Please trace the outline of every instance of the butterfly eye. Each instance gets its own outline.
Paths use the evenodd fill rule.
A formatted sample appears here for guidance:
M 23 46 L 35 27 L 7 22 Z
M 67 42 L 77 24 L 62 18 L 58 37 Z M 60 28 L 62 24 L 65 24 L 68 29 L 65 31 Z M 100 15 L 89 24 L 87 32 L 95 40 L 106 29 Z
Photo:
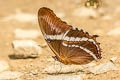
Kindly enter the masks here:
M 47 38 L 47 42 L 50 43 L 53 41 L 49 39 L 48 40 Z

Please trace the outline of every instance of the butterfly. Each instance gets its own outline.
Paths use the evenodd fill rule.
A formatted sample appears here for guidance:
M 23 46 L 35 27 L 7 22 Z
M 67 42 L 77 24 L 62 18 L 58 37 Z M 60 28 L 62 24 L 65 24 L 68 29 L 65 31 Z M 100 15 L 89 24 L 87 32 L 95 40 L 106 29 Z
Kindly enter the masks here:
M 63 63 L 64 64 L 86 64 L 94 60 L 98 60 L 101 59 L 101 49 L 99 45 L 101 44 L 96 41 L 96 39 L 97 35 L 91 35 L 87 32 L 85 32 L 81 29 L 76 28 L 69 25 L 56 16 L 54 12 L 50 9 L 45 7 L 43 7 L 39 9 L 38 14 L 38 20 L 41 31 L 42 32 L 45 39 L 47 43 L 50 48 L 54 53 L 56 56 L 57 60 Z

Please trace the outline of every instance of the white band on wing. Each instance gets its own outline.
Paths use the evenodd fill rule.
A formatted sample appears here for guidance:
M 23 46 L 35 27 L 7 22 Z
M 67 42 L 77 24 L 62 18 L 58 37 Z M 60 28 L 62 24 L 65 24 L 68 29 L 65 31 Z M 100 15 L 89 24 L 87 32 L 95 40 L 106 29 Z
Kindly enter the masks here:
M 98 58 L 94 55 L 96 54 L 92 54 L 94 53 L 89 50 L 83 47 L 78 45 L 74 45 L 74 44 L 69 46 L 69 45 L 64 43 L 63 41 L 62 44 L 62 45 L 68 47 L 78 47 L 83 50 L 89 54 L 96 60 L 98 60 Z

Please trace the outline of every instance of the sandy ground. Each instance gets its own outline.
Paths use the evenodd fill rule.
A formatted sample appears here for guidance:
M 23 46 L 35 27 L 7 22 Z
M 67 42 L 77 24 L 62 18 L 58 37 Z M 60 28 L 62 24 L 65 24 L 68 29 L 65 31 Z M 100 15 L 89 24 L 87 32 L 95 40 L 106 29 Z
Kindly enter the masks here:
M 97 16 L 97 18 L 82 17 L 76 16 L 78 15 L 73 15 L 74 10 L 75 10 L 82 7 L 84 3 L 80 3 L 82 2 L 79 0 L 0 0 L 0 20 L 7 16 L 12 15 L 16 13 L 16 9 L 18 9 L 25 13 L 28 13 L 33 14 L 36 16 L 37 16 L 37 12 L 39 8 L 45 6 L 50 8 L 56 12 L 56 13 L 60 13 L 65 14 L 60 17 L 67 22 L 67 23 L 72 25 L 83 29 L 86 31 L 87 31 L 92 34 L 97 34 L 101 37 L 98 38 L 98 40 L 101 44 L 101 47 L 103 51 L 103 57 L 101 62 L 109 59 L 112 57 L 117 57 L 117 62 L 116 60 L 115 64 L 118 68 L 118 70 L 116 71 L 109 71 L 109 72 L 97 75 L 91 74 L 87 74 L 86 79 L 87 80 L 120 80 L 120 55 L 120 30 L 120 20 L 119 22 L 120 14 L 120 1 L 118 0 L 112 1 L 114 0 L 106 0 L 106 2 L 103 1 L 102 7 L 104 10 L 104 11 L 101 16 Z M 35 19 L 36 21 L 34 24 L 31 20 L 31 22 L 21 22 L 17 20 L 14 20 L 0 21 L 0 60 L 4 60 L 9 64 L 10 68 L 10 70 L 15 71 L 22 71 L 27 73 L 19 79 L 22 80 L 38 80 L 42 78 L 47 76 L 49 74 L 41 74 L 41 70 L 42 71 L 44 67 L 48 65 L 47 59 L 54 55 L 49 49 L 48 47 L 45 49 L 44 50 L 48 49 L 48 51 L 43 51 L 43 55 L 42 53 L 39 58 L 33 59 L 12 59 L 8 56 L 13 53 L 13 49 L 11 44 L 13 40 L 17 40 L 16 39 L 14 36 L 14 30 L 18 28 L 25 29 L 35 29 L 39 30 L 39 26 L 37 22 L 37 19 Z M 42 44 L 46 42 L 43 40 L 43 36 L 40 37 L 34 40 Z M 33 74 L 35 75 L 30 75 L 30 73 L 35 72 L 37 69 L 37 73 Z M 111 32 L 115 29 L 117 30 L 115 32 Z M 107 18 L 104 17 L 107 16 Z

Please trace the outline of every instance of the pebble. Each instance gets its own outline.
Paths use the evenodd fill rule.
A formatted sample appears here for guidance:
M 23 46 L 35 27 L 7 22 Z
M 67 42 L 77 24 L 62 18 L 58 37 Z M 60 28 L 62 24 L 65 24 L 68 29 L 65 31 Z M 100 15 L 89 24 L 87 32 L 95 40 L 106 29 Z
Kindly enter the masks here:
M 56 76 L 49 76 L 45 78 L 39 80 L 83 80 L 85 75 L 84 74 L 80 74 L 78 75 L 70 75 L 72 76 L 68 75 L 59 75 L 61 76 L 57 75 L 58 76 L 54 75 Z
M 21 9 L 16 9 L 16 13 L 14 14 L 10 14 L 12 15 L 7 16 L 0 20 L 1 21 L 5 21 L 16 20 L 22 22 L 32 22 L 37 23 L 37 16 L 29 13 L 25 13 L 20 10 Z
M 16 29 L 14 32 L 15 36 L 15 38 L 20 39 L 32 38 L 31 39 L 37 38 L 41 35 L 41 33 L 40 35 L 41 31 L 33 29 L 29 30 L 20 29 Z
M 112 62 L 108 61 L 109 62 L 105 62 L 98 65 L 94 67 L 91 67 L 87 69 L 88 71 L 94 74 L 99 74 L 107 72 L 113 70 L 117 70 L 117 68 Z
M 12 54 L 13 58 L 34 58 L 39 57 L 39 56 L 42 52 L 42 48 L 39 46 L 38 45 L 35 41 L 31 40 L 14 40 L 12 44 L 13 44 L 14 54 Z
M 49 65 L 45 68 L 43 69 L 42 73 L 47 73 L 51 74 L 60 73 L 72 73 L 80 71 L 85 72 L 85 71 L 89 73 L 98 74 L 105 73 L 105 72 L 117 70 L 117 67 L 112 63 L 114 62 L 111 62 L 116 60 L 116 57 L 111 58 L 109 61 L 108 61 L 101 63 L 98 65 L 94 62 L 88 63 L 90 64 L 78 65 L 65 65 L 57 61 L 55 61 L 55 62 L 52 60 L 54 59 L 50 59 L 48 60 L 53 62 L 55 63 Z
M 48 73 L 52 74 L 53 73 L 58 73 L 56 72 L 61 73 L 65 73 L 74 72 L 81 71 L 91 66 L 95 66 L 97 64 L 92 63 L 92 62 L 88 64 L 84 65 L 65 65 L 57 61 L 53 61 L 54 63 L 50 65 L 49 65 L 45 68 L 43 69 L 42 73 Z
M 4 72 L 0 73 L 0 80 L 7 80 L 14 79 L 14 80 L 22 76 L 24 74 L 20 72 L 7 71 Z
M 8 69 L 9 67 L 8 63 L 6 61 L 0 60 L 0 72 L 2 72 Z

